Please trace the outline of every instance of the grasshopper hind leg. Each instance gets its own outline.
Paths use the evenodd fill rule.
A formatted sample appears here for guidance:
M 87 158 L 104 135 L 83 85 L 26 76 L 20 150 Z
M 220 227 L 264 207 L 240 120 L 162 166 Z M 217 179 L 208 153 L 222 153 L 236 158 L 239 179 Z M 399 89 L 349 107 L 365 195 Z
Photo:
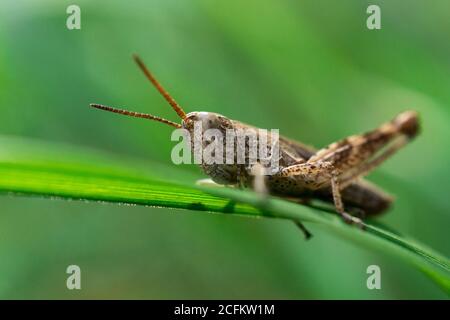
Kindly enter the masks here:
M 345 222 L 363 227 L 363 223 L 362 220 L 351 215 L 344 210 L 344 205 L 342 199 L 339 177 L 341 173 L 329 162 L 317 161 L 312 163 L 306 163 L 295 165 L 285 168 L 280 172 L 280 176 L 288 178 L 291 177 L 299 177 L 299 180 L 307 184 L 312 188 L 320 189 L 327 185 L 331 187 L 331 192 L 336 212 L 342 217 Z
M 332 175 L 331 184 L 333 199 L 335 207 L 336 210 L 343 219 L 346 222 L 350 224 L 354 224 L 362 228 L 364 228 L 364 224 L 361 219 L 358 218 L 351 215 L 344 210 L 344 207 L 340 191 L 339 181 L 337 173 L 333 172 Z

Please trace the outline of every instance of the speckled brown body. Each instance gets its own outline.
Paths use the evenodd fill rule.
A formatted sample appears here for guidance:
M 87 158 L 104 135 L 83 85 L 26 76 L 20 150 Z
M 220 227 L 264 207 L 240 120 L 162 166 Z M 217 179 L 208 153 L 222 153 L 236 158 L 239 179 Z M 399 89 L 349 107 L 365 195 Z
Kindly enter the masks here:
M 334 202 L 331 182 L 334 174 L 340 182 L 340 191 L 343 203 L 347 207 L 361 209 L 366 215 L 375 215 L 384 211 L 391 205 L 392 197 L 384 192 L 373 184 L 360 178 L 399 148 L 394 143 L 398 140 L 404 142 L 414 137 L 418 131 L 417 114 L 411 110 L 399 115 L 391 121 L 374 130 L 361 135 L 355 135 L 331 144 L 326 148 L 319 150 L 281 136 L 279 140 L 280 157 L 279 162 L 279 173 L 272 175 L 265 176 L 265 182 L 269 193 L 286 198 L 311 199 L 318 199 L 329 202 Z M 239 185 L 250 188 L 254 188 L 254 176 L 252 172 L 252 165 L 247 164 L 223 164 L 201 165 L 203 171 L 217 183 L 227 185 Z M 193 112 L 188 114 L 182 125 L 192 133 L 192 124 L 196 121 L 202 121 L 204 130 L 213 128 L 221 130 L 225 134 L 225 129 L 238 129 L 255 128 L 238 121 L 232 120 L 214 113 Z M 381 160 L 377 157 L 378 153 L 382 155 Z M 204 148 L 209 142 L 204 141 Z M 391 144 L 394 150 L 388 149 Z

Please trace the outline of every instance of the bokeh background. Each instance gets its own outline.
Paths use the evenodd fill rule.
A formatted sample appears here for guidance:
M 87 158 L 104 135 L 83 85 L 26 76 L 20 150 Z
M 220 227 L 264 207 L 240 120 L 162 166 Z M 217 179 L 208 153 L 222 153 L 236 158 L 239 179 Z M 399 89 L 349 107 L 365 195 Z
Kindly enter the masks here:
M 281 134 L 320 147 L 340 138 L 375 127 L 404 109 L 415 109 L 421 113 L 423 131 L 419 138 L 369 177 L 397 197 L 395 207 L 381 221 L 449 256 L 449 156 L 448 139 L 450 135 L 450 2 L 446 0 L 425 1 L 241 0 L 214 1 L 208 0 L 112 1 L 2 0 L 0 4 L 0 133 L 92 148 L 170 166 L 170 128 L 159 124 L 115 116 L 87 108 L 90 102 L 123 106 L 176 120 L 175 114 L 144 78 L 130 58 L 133 52 L 139 53 L 169 91 L 187 111 L 213 111 L 265 128 L 280 128 Z M 3 194 L 0 198 L 0 298 L 179 298 L 373 299 L 446 298 L 445 294 L 418 271 L 396 258 L 362 248 L 308 225 L 315 237 L 307 243 L 293 224 L 286 221 L 259 219 L 177 210 L 19 197 Z M 78 264 L 82 271 L 82 291 L 66 290 L 66 266 Z M 382 14 L 382 30 L 371 31 L 366 28 L 368 4 L 379 4 Z M 380 265 L 382 272 L 382 290 L 368 290 L 366 268 L 372 264 Z M 66 29 L 66 9 L 71 3 L 81 6 L 81 30 Z M 197 168 L 186 166 L 185 170 L 201 175 Z

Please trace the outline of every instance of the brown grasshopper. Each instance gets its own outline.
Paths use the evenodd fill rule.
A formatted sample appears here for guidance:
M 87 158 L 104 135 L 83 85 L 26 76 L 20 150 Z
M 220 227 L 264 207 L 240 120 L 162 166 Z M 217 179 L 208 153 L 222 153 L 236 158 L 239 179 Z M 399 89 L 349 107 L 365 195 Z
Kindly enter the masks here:
M 241 164 L 200 164 L 203 170 L 216 184 L 248 187 L 257 190 L 264 190 L 271 194 L 300 202 L 310 199 L 317 199 L 334 204 L 336 212 L 347 222 L 363 225 L 361 220 L 345 211 L 343 206 L 361 211 L 366 215 L 376 215 L 386 210 L 392 202 L 392 197 L 382 191 L 374 185 L 361 178 L 378 166 L 417 135 L 419 131 L 418 114 L 414 111 L 405 111 L 376 129 L 363 134 L 350 136 L 319 150 L 280 136 L 279 141 L 279 171 L 272 175 L 258 177 L 257 165 Z M 133 55 L 134 59 L 145 75 L 171 106 L 181 119 L 181 124 L 176 123 L 153 115 L 118 109 L 98 104 L 91 104 L 92 107 L 124 115 L 158 121 L 176 128 L 186 128 L 193 136 L 193 123 L 201 120 L 204 130 L 213 128 L 220 130 L 254 128 L 241 122 L 229 119 L 217 113 L 205 112 L 191 112 L 187 114 L 159 83 L 137 55 Z M 308 238 L 311 234 L 301 225 L 299 225 Z

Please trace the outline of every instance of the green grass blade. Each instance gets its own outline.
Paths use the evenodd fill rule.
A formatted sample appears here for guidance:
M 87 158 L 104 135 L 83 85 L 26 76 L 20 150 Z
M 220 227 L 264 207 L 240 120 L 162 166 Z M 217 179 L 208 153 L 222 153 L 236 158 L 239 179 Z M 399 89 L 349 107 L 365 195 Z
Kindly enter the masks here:
M 341 237 L 365 247 L 381 251 L 402 258 L 422 271 L 450 294 L 450 264 L 449 260 L 423 245 L 384 229 L 370 224 L 366 226 L 367 232 L 343 223 L 340 218 L 327 212 L 299 205 L 272 197 L 264 202 L 252 192 L 225 188 L 201 188 L 192 183 L 193 177 L 180 171 L 155 164 L 150 167 L 148 163 L 144 166 L 138 161 L 119 159 L 92 151 L 49 144 L 31 140 L 6 137 L 0 137 L 0 192 L 7 193 L 122 203 L 187 209 L 232 214 L 242 214 L 254 217 L 262 216 L 287 219 L 298 222 L 311 222 Z M 170 176 L 169 171 L 177 171 L 176 176 Z

